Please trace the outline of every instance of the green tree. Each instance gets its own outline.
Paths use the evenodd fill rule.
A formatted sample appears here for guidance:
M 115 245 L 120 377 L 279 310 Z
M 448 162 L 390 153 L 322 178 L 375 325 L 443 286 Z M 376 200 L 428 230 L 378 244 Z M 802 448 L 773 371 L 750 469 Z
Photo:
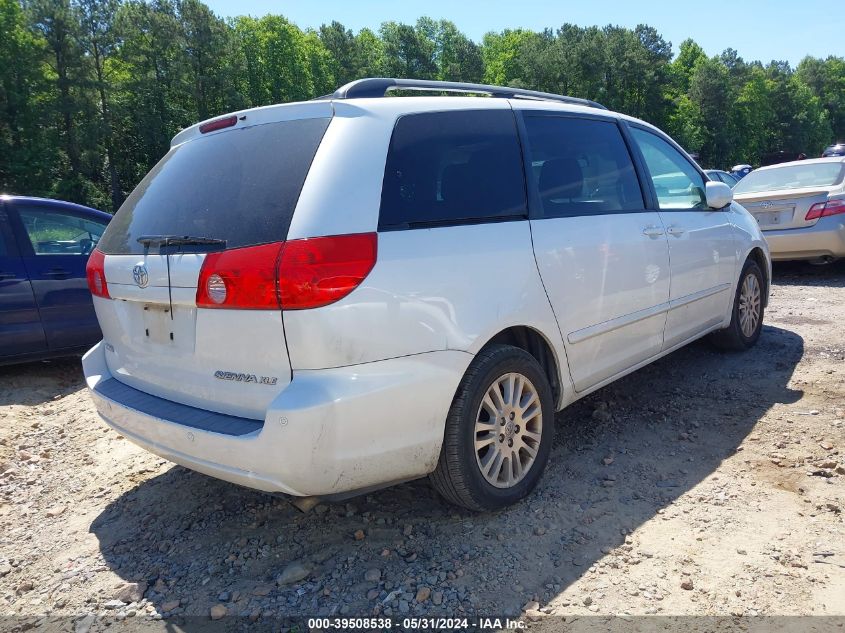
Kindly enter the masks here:
M 825 109 L 832 128 L 832 136 L 830 140 L 845 141 L 845 58 L 830 56 L 824 60 L 808 57 L 801 61 L 796 70 L 796 76 L 805 85 L 809 87 Z
M 85 116 L 89 110 L 86 100 L 89 96 L 83 89 L 87 84 L 85 57 L 83 49 L 79 44 L 81 37 L 81 27 L 79 15 L 69 0 L 32 0 L 27 6 L 34 28 L 42 35 L 47 46 L 49 71 L 47 75 L 51 85 L 50 97 L 54 98 L 55 110 L 59 122 L 56 128 L 63 155 L 62 159 L 67 161 L 67 173 L 61 168 L 53 189 L 56 195 L 72 201 L 85 202 L 89 196 L 89 183 L 83 173 L 82 149 L 79 136 L 85 134 L 80 122 L 88 120 Z
M 281 16 L 268 15 L 259 19 L 248 17 L 238 17 L 235 22 L 235 29 L 247 60 L 247 89 L 251 105 L 262 105 L 313 98 L 317 94 L 312 67 L 312 57 L 317 52 L 315 38 L 310 41 L 301 30 Z M 326 90 L 325 79 L 322 79 L 321 89 Z
M 355 34 L 336 20 L 328 25 L 323 24 L 318 31 L 319 38 L 330 55 L 330 61 L 332 65 L 334 74 L 339 84 L 344 84 L 361 77 L 357 76 L 360 71 L 360 61 Z
M 52 158 L 55 152 L 50 151 L 51 138 L 47 131 L 52 122 L 45 107 L 49 82 L 45 74 L 47 50 L 44 38 L 28 27 L 28 21 L 17 0 L 0 0 L 0 193 L 27 193 L 46 194 L 51 188 L 54 174 Z
M 192 86 L 193 100 L 197 119 L 202 120 L 223 112 L 244 107 L 246 102 L 236 88 L 237 67 L 234 63 L 235 58 L 232 54 L 232 31 L 225 22 L 219 18 L 200 0 L 179 0 L 177 7 L 186 64 L 187 75 Z
M 429 79 L 437 79 L 438 69 L 435 59 L 436 45 L 433 39 L 433 34 L 427 30 L 428 24 L 424 18 L 417 27 L 395 22 L 383 22 L 379 32 L 384 46 L 384 69 L 388 76 L 404 78 Z
M 523 75 L 520 65 L 520 55 L 524 42 L 534 34 L 529 31 L 520 29 L 514 30 L 508 29 L 500 33 L 489 32 L 483 37 L 482 58 L 485 66 L 484 81 L 490 84 L 509 86 Z
M 75 6 L 79 14 L 81 28 L 79 33 L 80 43 L 87 56 L 94 73 L 92 84 L 99 100 L 100 120 L 98 135 L 101 142 L 97 144 L 97 150 L 102 145 L 105 152 L 104 168 L 108 174 L 111 209 L 116 210 L 122 203 L 124 197 L 115 154 L 115 143 L 110 100 L 110 95 L 113 85 L 106 73 L 106 61 L 113 55 L 116 45 L 116 33 L 113 27 L 118 7 L 118 0 L 75 0 Z M 103 162 L 93 158 L 93 163 Z

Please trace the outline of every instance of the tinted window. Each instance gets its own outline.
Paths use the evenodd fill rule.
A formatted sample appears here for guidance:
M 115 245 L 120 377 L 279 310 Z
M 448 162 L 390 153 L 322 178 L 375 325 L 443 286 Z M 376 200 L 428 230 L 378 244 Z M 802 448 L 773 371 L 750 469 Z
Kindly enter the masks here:
M 565 215 L 599 214 L 644 209 L 643 197 L 630 155 L 617 125 L 613 122 L 563 117 L 527 115 L 525 119 L 531 165 L 532 186 L 538 191 L 545 217 L 557 217 Z
M 381 201 L 380 228 L 394 228 L 456 223 L 460 221 L 525 216 L 527 212 L 522 162 L 513 113 L 509 110 L 485 110 L 417 114 L 403 116 L 396 123 L 387 158 Z
M 809 187 L 831 187 L 841 183 L 845 174 L 845 165 L 841 162 L 808 163 L 802 162 L 796 164 L 775 167 L 753 171 L 739 182 L 735 189 L 735 194 L 752 193 L 765 191 Z
M 18 208 L 18 213 L 31 244 L 35 255 L 65 255 L 69 254 L 88 255 L 100 239 L 106 227 L 105 223 L 92 220 L 86 217 L 55 209 L 22 206 Z
M 666 141 L 654 134 L 638 128 L 632 128 L 632 133 L 642 153 L 655 189 L 660 209 L 707 209 L 704 178 L 681 153 Z
M 323 118 L 279 122 L 232 130 L 195 139 L 171 149 L 141 182 L 117 212 L 101 242 L 100 249 L 109 254 L 140 254 L 144 247 L 136 241 L 140 236 L 159 235 L 200 236 L 226 240 L 226 247 L 232 248 L 284 240 L 305 178 L 330 119 Z

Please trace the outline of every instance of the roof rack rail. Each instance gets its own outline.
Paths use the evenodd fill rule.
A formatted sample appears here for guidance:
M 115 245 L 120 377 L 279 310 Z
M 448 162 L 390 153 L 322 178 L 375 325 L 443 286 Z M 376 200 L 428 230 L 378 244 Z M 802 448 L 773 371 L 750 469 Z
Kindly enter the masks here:
M 376 98 L 385 96 L 390 89 L 426 91 L 474 93 L 487 94 L 492 97 L 509 98 L 517 98 L 560 102 L 602 109 L 608 109 L 601 104 L 591 100 L 524 89 L 460 82 L 390 78 L 366 78 L 350 82 L 339 88 L 332 94 L 319 97 L 323 99 Z

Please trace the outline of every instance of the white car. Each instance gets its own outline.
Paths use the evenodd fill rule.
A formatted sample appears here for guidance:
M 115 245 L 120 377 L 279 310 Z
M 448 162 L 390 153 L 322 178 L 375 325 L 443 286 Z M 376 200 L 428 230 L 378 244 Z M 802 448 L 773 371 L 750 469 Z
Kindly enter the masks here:
M 83 358 L 86 380 L 100 415 L 120 434 L 168 460 L 239 485 L 301 497 L 338 498 L 426 475 L 447 500 L 478 511 L 506 506 L 529 493 L 542 473 L 552 446 L 555 412 L 604 385 L 711 332 L 724 347 L 747 349 L 758 340 L 769 288 L 770 264 L 767 246 L 753 217 L 732 201 L 730 188 L 709 179 L 671 139 L 650 125 L 578 99 L 508 88 L 411 80 L 369 79 L 356 81 L 319 100 L 242 111 L 187 128 L 175 137 L 170 151 L 132 193 L 108 227 L 88 265 L 88 277 L 104 339 Z M 384 97 L 393 88 L 487 95 Z
M 789 162 L 761 168 L 750 173 L 734 189 L 735 197 L 757 220 L 769 245 L 773 260 L 805 260 L 815 263 L 828 263 L 845 256 L 845 157 L 830 157 Z

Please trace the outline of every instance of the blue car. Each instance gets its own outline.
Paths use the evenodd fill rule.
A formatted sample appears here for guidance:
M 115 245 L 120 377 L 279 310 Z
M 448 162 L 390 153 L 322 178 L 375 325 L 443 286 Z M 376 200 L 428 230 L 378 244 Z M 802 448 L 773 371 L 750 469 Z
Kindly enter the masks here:
M 101 335 L 86 280 L 86 262 L 111 218 L 109 214 L 72 203 L 30 197 L 0 196 L 0 365 L 76 354 L 99 342 Z

